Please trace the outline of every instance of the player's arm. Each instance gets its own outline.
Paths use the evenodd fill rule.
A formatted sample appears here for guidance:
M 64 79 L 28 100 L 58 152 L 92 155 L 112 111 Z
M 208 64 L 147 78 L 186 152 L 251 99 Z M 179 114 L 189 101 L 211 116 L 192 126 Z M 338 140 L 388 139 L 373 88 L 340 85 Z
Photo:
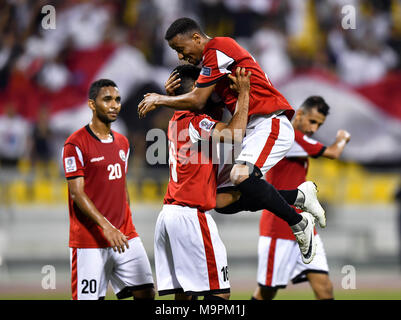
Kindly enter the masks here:
M 213 131 L 213 138 L 221 141 L 222 142 L 232 141 L 235 142 L 241 142 L 244 136 L 247 123 L 248 119 L 249 99 L 250 85 L 250 80 L 251 72 L 246 73 L 245 68 L 239 68 L 239 66 L 236 70 L 236 76 L 229 75 L 229 78 L 233 81 L 229 88 L 236 90 L 238 93 L 238 98 L 235 111 L 233 116 L 228 124 L 221 122 L 217 123 Z
M 351 136 L 347 131 L 343 130 L 338 130 L 336 137 L 336 139 L 334 143 L 326 148 L 322 155 L 324 157 L 331 159 L 338 159 L 342 153 L 346 145 L 350 140 Z
M 142 118 L 149 112 L 154 110 L 158 107 L 163 106 L 169 107 L 176 110 L 183 110 L 198 111 L 202 109 L 215 88 L 215 84 L 205 87 L 200 88 L 196 87 L 190 92 L 177 96 L 171 96 L 163 95 L 152 93 L 145 94 L 144 98 L 138 106 L 138 113 L 140 118 Z
M 125 186 L 126 197 L 127 199 L 128 205 L 130 205 L 130 198 L 128 190 L 127 181 L 126 179 Z
M 72 179 L 68 179 L 68 186 L 71 198 L 81 211 L 99 226 L 100 226 L 106 239 L 107 239 L 113 248 L 114 251 L 118 251 L 120 253 L 125 251 L 124 246 L 128 247 L 128 241 L 127 237 L 111 224 L 98 210 L 91 200 L 87 195 L 84 190 L 84 177 L 77 177 Z

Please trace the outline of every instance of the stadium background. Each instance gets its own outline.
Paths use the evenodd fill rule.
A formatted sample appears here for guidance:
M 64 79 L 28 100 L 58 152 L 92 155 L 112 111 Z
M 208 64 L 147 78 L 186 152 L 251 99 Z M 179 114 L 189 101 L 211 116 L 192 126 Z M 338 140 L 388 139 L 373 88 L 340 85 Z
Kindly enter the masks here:
M 309 95 L 322 95 L 331 107 L 331 113 L 316 138 L 327 144 L 333 143 L 337 128 L 347 129 L 353 136 L 340 161 L 311 160 L 309 178 L 318 184 L 320 198 L 327 211 L 329 227 L 318 231 L 324 241 L 336 297 L 342 299 L 401 299 L 401 209 L 395 199 L 400 186 L 401 150 L 401 90 L 401 0 L 186 0 L 52 1 L 2 0 L 0 4 L 0 160 L 0 299 L 69 299 L 69 271 L 67 191 L 61 168 L 60 156 L 63 142 L 67 136 L 87 123 L 91 115 L 86 103 L 88 86 L 93 80 L 103 77 L 111 78 L 119 85 L 123 100 L 123 111 L 114 128 L 129 137 L 132 150 L 129 167 L 129 189 L 132 199 L 133 219 L 153 265 L 153 231 L 168 179 L 168 168 L 165 164 L 151 165 L 146 161 L 146 149 L 154 141 L 146 141 L 146 134 L 152 128 L 165 129 L 172 111 L 163 108 L 140 121 L 135 108 L 145 92 L 161 92 L 170 70 L 178 64 L 178 58 L 163 39 L 166 28 L 176 18 L 187 16 L 197 19 L 210 36 L 232 36 L 251 52 L 275 85 L 295 108 Z M 241 213 L 230 217 L 214 215 L 228 251 L 233 298 L 248 299 L 256 284 L 257 247 L 259 214 Z M 306 284 L 287 287 L 278 297 L 292 299 L 312 299 L 313 295 Z M 56 8 L 56 29 L 45 29 L 41 23 L 47 13 L 41 13 L 42 7 L 50 4 Z M 42 287 L 45 265 L 53 266 L 56 273 L 56 288 L 47 290 Z M 351 270 L 355 270 L 355 286 L 347 280 Z M 353 9 L 355 13 L 355 26 L 351 20 Z M 168 159 L 161 149 L 159 157 Z

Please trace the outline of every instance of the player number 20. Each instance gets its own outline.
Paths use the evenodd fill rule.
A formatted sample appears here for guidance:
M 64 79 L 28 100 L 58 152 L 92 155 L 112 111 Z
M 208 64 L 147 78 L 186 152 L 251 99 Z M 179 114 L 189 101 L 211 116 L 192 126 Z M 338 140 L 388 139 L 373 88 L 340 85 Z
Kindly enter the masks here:
M 122 172 L 121 167 L 119 163 L 117 163 L 113 165 L 113 164 L 108 165 L 107 170 L 107 171 L 111 172 L 109 174 L 109 180 L 113 180 L 118 179 L 122 177 Z
M 88 279 L 83 279 L 81 283 L 83 285 L 82 292 L 83 294 L 96 293 L 97 283 L 95 279 L 87 280 Z

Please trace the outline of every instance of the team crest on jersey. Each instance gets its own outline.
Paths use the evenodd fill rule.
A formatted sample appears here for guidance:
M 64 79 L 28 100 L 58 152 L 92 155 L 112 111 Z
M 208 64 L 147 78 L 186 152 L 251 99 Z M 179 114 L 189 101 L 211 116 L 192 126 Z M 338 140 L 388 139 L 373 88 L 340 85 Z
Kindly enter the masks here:
M 215 122 L 209 120 L 205 118 L 206 119 L 204 119 L 199 123 L 199 127 L 204 130 L 209 131 L 210 131 Z
M 125 153 L 122 149 L 119 151 L 119 155 L 123 162 L 127 161 L 126 160 L 126 156 Z
M 66 173 L 74 172 L 78 169 L 77 168 L 75 157 L 67 157 L 69 158 L 65 158 L 65 169 Z
M 212 68 L 203 66 L 201 70 L 200 74 L 204 76 L 211 76 L 211 69 Z

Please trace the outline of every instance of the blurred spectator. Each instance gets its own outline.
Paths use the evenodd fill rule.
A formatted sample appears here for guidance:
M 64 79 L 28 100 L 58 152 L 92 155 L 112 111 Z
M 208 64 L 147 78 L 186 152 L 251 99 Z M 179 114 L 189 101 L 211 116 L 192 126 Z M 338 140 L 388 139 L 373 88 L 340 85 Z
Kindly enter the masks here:
M 10 104 L 6 107 L 5 114 L 0 117 L 0 164 L 3 169 L 12 169 L 17 167 L 19 160 L 26 156 L 27 141 L 29 134 L 29 125 L 27 121 L 18 114 L 14 106 Z
M 18 165 L 20 160 L 26 157 L 26 151 L 29 132 L 29 125 L 23 118 L 18 115 L 13 105 L 7 105 L 4 115 L 0 116 L 0 183 L 1 187 L 0 194 L 0 205 L 4 206 L 4 211 L 8 213 L 10 218 L 12 218 L 12 196 L 10 188 L 11 184 L 18 178 Z
M 286 79 L 293 74 L 293 67 L 292 62 L 287 52 L 287 40 L 284 33 L 280 29 L 278 25 L 274 25 L 270 22 L 266 22 L 252 37 L 252 48 L 255 55 L 256 59 L 264 71 L 265 71 L 272 83 L 276 85 Z
M 130 99 L 128 113 L 135 110 L 141 96 L 149 90 L 157 92 L 167 78 L 170 70 L 178 64 L 177 56 L 164 39 L 165 30 L 172 21 L 183 16 L 196 18 L 210 36 L 220 35 L 234 37 L 253 54 L 273 83 L 277 85 L 289 78 L 302 68 L 330 70 L 350 85 L 357 86 L 381 80 L 392 70 L 401 67 L 401 0 L 395 0 L 199 0 L 172 0 L 167 2 L 160 0 L 119 0 L 113 1 L 89 0 L 0 0 L 0 97 L 0 115 L 9 101 L 13 101 L 23 115 L 32 121 L 43 103 L 49 104 L 55 112 L 86 105 L 86 84 L 100 74 L 116 80 L 123 96 Z M 137 154 L 138 165 L 143 166 L 146 143 L 143 138 L 149 128 L 165 126 L 169 117 L 157 114 L 151 122 L 136 121 L 136 115 L 125 116 Z M 40 11 L 44 5 L 53 5 L 56 9 L 56 29 L 44 29 L 41 24 L 44 14 Z M 356 11 L 356 29 L 344 29 L 341 22 L 344 17 L 342 7 L 350 4 Z
M 398 245 L 398 249 L 399 257 L 398 255 L 399 263 L 400 268 L 401 266 L 401 185 L 400 185 L 395 194 L 395 200 L 397 204 L 398 214 L 397 221 L 398 241 L 399 239 Z
M 32 134 L 30 144 L 30 156 L 33 167 L 37 164 L 41 165 L 45 169 L 45 173 L 48 178 L 49 176 L 49 170 L 48 172 L 50 162 L 52 159 L 52 132 L 50 128 L 49 119 L 49 112 L 47 107 L 42 107 L 39 112 L 37 120 L 34 125 L 32 130 Z

